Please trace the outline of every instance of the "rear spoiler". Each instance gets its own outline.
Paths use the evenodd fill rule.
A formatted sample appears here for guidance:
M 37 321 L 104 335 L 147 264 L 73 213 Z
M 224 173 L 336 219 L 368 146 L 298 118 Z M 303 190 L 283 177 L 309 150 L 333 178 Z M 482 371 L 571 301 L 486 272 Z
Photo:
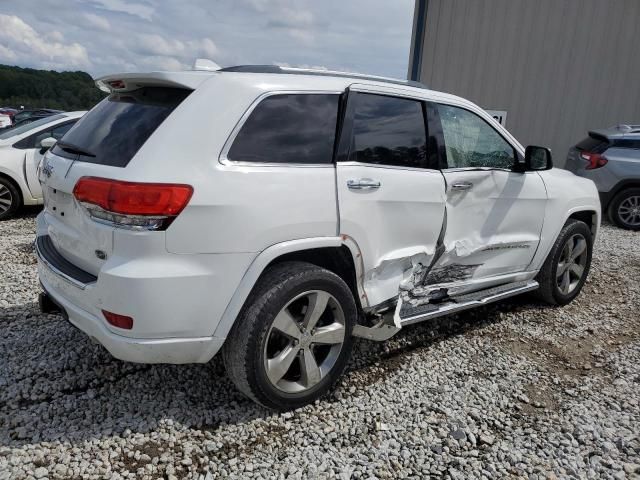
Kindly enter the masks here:
M 148 86 L 167 87 L 180 88 L 194 90 L 205 81 L 216 73 L 212 71 L 185 71 L 181 72 L 161 72 L 139 73 L 124 73 L 107 75 L 96 79 L 95 84 L 101 90 L 108 93 L 119 92 L 125 92 Z
M 592 138 L 608 142 L 609 140 L 608 136 L 606 134 L 596 131 L 588 131 L 588 135 Z

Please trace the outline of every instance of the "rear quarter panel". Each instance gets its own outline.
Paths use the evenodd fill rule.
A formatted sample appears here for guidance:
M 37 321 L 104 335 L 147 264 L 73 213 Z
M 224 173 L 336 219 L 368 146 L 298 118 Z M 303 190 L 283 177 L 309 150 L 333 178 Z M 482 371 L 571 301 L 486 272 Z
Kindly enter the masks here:
M 162 182 L 185 183 L 193 186 L 194 194 L 188 205 L 166 232 L 166 247 L 169 252 L 182 254 L 259 252 L 276 243 L 295 239 L 337 235 L 337 212 L 335 186 L 335 170 L 332 165 L 298 167 L 225 164 L 221 163 L 220 156 L 226 142 L 243 115 L 263 93 L 273 91 L 290 91 L 286 85 L 240 78 L 228 75 L 213 76 L 191 94 L 155 132 L 132 160 L 126 170 L 127 179 Z

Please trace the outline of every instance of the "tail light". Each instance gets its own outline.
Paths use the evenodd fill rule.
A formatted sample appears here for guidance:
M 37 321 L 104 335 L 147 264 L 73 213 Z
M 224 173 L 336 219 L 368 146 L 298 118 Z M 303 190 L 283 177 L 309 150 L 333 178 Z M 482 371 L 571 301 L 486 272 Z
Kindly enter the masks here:
M 585 152 L 580 153 L 580 157 L 588 162 L 588 163 L 584 169 L 589 170 L 596 169 L 602 167 L 608 163 L 607 159 L 604 155 L 597 153 Z
M 73 191 L 74 196 L 95 220 L 110 224 L 118 227 L 142 230 L 165 230 L 188 203 L 194 190 L 190 185 L 130 182 L 94 177 L 82 177 L 77 182 Z
M 116 327 L 130 330 L 133 326 L 133 318 L 131 317 L 114 313 L 105 310 L 101 310 L 104 316 L 108 323 Z

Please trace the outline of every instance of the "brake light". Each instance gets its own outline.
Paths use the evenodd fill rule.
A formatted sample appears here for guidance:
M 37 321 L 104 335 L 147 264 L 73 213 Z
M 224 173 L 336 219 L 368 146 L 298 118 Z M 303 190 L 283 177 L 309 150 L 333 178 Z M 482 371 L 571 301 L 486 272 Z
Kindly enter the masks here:
M 114 89 L 124 89 L 126 85 L 125 84 L 123 80 L 112 80 L 114 81 L 109 81 L 108 84 Z
M 598 153 L 586 152 L 581 152 L 580 157 L 588 162 L 585 168 L 587 170 L 596 169 L 601 167 L 607 164 L 608 162 L 607 158 L 603 155 Z
M 74 196 L 93 218 L 121 227 L 138 229 L 157 230 L 165 229 L 185 207 L 188 203 L 194 190 L 190 185 L 130 182 L 94 177 L 82 177 L 77 182 L 73 191 Z
M 129 330 L 132 329 L 133 323 L 133 318 L 131 317 L 114 313 L 105 310 L 101 310 L 104 316 L 108 323 L 116 327 Z

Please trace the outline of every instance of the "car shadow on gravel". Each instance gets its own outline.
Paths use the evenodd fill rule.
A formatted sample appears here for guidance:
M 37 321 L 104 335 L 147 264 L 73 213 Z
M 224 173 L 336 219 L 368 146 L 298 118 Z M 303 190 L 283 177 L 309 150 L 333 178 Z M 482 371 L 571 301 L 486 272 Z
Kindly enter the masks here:
M 131 433 L 148 433 L 169 422 L 200 430 L 214 430 L 224 424 L 238 424 L 274 415 L 240 395 L 226 376 L 219 355 L 205 365 L 145 365 L 119 361 L 58 315 L 39 314 L 36 303 L 0 309 L 0 444 L 18 445 L 46 441 L 80 441 Z M 339 383 L 337 391 L 320 401 L 329 402 L 349 396 L 349 392 L 374 383 L 401 367 L 409 351 L 428 348 L 450 337 L 469 333 L 499 321 L 501 312 L 516 312 L 527 307 L 527 296 L 432 322 L 404 329 L 390 341 L 379 343 L 357 341 L 348 372 Z

